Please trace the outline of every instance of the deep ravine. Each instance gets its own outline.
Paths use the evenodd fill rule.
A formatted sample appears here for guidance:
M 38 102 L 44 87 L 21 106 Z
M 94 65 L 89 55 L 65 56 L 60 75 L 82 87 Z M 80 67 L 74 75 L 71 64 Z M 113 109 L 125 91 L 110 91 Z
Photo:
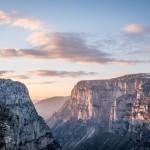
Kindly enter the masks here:
M 132 75 L 126 75 L 121 77 L 105 80 L 81 81 L 76 84 L 71 93 L 71 98 L 63 106 L 60 110 L 51 117 L 48 121 L 49 126 L 52 128 L 53 133 L 62 145 L 64 150 L 74 149 L 79 150 L 124 150 L 128 150 L 139 149 L 150 150 L 150 74 L 134 74 Z

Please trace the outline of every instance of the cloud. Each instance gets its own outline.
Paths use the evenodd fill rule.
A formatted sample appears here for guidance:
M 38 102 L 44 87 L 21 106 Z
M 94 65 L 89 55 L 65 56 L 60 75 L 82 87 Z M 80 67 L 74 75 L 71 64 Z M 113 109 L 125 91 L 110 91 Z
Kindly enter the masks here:
M 12 19 L 9 15 L 8 17 L 8 14 L 2 11 L 0 11 L 0 24 L 10 24 Z
M 37 70 L 33 71 L 30 71 L 29 74 L 38 76 L 43 77 L 77 77 L 81 76 L 94 75 L 98 73 L 94 72 L 90 72 L 78 71 L 74 72 L 76 71 L 62 71 L 48 70 Z
M 93 46 L 91 46 L 87 45 L 87 44 L 83 38 L 81 38 L 80 34 L 72 33 L 50 33 L 40 32 L 36 32 L 28 38 L 28 41 L 35 47 L 32 49 L 0 49 L 0 57 L 4 58 L 7 57 L 30 57 L 35 58 L 54 59 L 63 59 L 74 62 L 89 62 L 104 63 L 111 62 L 114 60 L 110 57 L 111 55 L 100 50 Z
M 28 79 L 30 78 L 26 75 L 13 75 L 11 76 L 10 77 L 10 78 L 14 78 L 23 80 Z
M 137 34 L 146 33 L 150 32 L 150 27 L 145 26 L 140 24 L 130 24 L 128 25 L 127 25 L 123 28 L 124 32 L 131 34 Z
M 41 29 L 43 28 L 43 23 L 41 21 L 34 19 L 25 18 L 21 19 L 16 19 L 13 23 L 14 26 L 23 27 L 23 28 L 32 30 Z
M 8 75 L 12 73 L 14 73 L 14 71 L 8 70 L 0 70 L 0 76 Z
M 27 57 L 38 58 L 46 58 L 48 53 L 40 50 L 28 49 L 0 49 L 0 57 L 3 58 L 19 57 L 25 57 L 29 58 Z
M 21 57 L 39 59 L 48 59 L 46 60 L 55 59 L 59 59 L 72 62 L 83 63 L 96 63 L 101 64 L 112 63 L 125 64 L 129 64 L 142 63 L 147 61 L 141 61 L 134 59 L 135 60 L 121 59 L 117 58 L 117 55 L 116 55 L 112 53 L 107 53 L 99 49 L 97 45 L 91 45 L 87 44 L 86 40 L 82 37 L 80 33 L 63 33 L 53 32 L 55 33 L 49 32 L 35 32 L 27 39 L 29 43 L 30 43 L 32 48 L 30 49 L 0 49 L 0 58 L 4 58 Z
M 119 59 L 116 57 L 117 56 L 110 53 L 107 53 L 99 49 L 97 46 L 93 45 L 88 45 L 81 35 L 77 33 L 61 33 L 55 32 L 57 33 L 38 32 L 36 32 L 30 36 L 27 40 L 29 41 L 33 48 L 31 49 L 0 49 L 0 58 L 23 57 L 27 58 L 42 59 L 60 59 L 69 61 L 73 62 L 86 63 L 93 63 L 104 64 L 109 63 L 128 64 L 132 64 L 145 62 L 146 61 L 130 60 Z
M 30 78 L 39 76 L 40 77 L 76 77 L 83 76 L 94 75 L 98 74 L 96 72 L 92 72 L 78 71 L 64 71 L 48 70 L 44 70 L 40 69 L 42 70 L 33 70 L 26 72 L 23 74 L 19 74 L 15 71 L 7 70 L 0 70 L 0 77 L 9 78 L 23 80 L 30 79 Z M 51 84 L 55 82 L 56 81 L 41 81 L 43 82 L 38 82 L 38 84 Z
M 31 44 L 33 46 L 37 49 L 41 49 L 46 56 L 46 58 L 59 59 L 63 59 L 68 60 L 73 62 L 92 63 L 100 63 L 98 64 L 111 63 L 113 62 L 118 63 L 132 63 L 136 61 L 122 60 L 117 60 L 112 54 L 104 52 L 105 51 L 100 50 L 97 46 L 93 45 L 88 45 L 85 40 L 86 39 L 83 39 L 81 35 L 76 33 L 62 33 L 54 32 L 56 33 L 39 32 L 35 32 L 27 39 Z
M 37 19 L 33 18 L 28 18 L 19 16 L 15 16 L 13 13 L 9 13 L 9 14 L 3 11 L 0 11 L 0 24 L 5 24 L 14 26 L 19 27 L 26 29 L 33 30 L 40 30 L 45 28 L 45 26 L 43 22 Z
M 22 79 L 20 80 L 24 79 L 22 80 L 29 79 L 28 75 L 23 74 L 19 74 L 15 72 L 17 71 L 9 70 L 0 70 L 0 77 L 7 78 L 9 78 Z
M 109 58 L 110 55 L 100 50 L 93 46 L 87 45 L 86 41 L 79 35 L 81 34 L 73 33 L 52 33 L 36 32 L 28 38 L 28 40 L 31 44 L 37 48 L 41 49 L 46 52 L 48 53 L 49 58 L 60 59 L 64 59 L 75 62 L 96 62 L 103 63 L 108 62 L 112 60 L 113 59 Z

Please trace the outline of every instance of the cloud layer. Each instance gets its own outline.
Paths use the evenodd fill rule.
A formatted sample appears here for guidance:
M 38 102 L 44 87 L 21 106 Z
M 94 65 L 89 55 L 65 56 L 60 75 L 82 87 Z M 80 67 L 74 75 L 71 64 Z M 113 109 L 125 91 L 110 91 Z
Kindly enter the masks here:
M 60 33 L 56 32 L 56 33 L 39 32 L 35 32 L 27 39 L 30 43 L 33 48 L 31 49 L 0 49 L 0 57 L 2 58 L 21 57 L 39 59 L 39 58 L 44 59 L 61 59 L 73 62 L 88 63 L 93 63 L 104 64 L 108 63 L 129 64 L 133 64 L 137 63 L 146 62 L 146 61 L 133 60 L 129 60 L 119 59 L 115 56 L 113 54 L 107 53 L 101 50 L 96 46 L 92 45 L 88 45 L 85 40 L 81 35 L 82 34 L 72 33 Z
M 95 75 L 98 73 L 94 72 L 90 72 L 78 71 L 62 71 L 48 70 L 36 70 L 34 71 L 30 71 L 29 74 L 38 76 L 43 77 L 75 77 L 84 76 L 91 75 Z
M 120 58 L 112 53 L 109 53 L 100 49 L 98 45 L 89 45 L 83 36 L 79 33 L 57 32 L 35 32 L 27 38 L 27 40 L 30 44 L 32 48 L 30 49 L 18 49 L 12 48 L 4 49 L 0 49 L 0 58 L 4 58 L 21 57 L 39 59 L 39 58 L 44 59 L 59 59 L 66 60 L 71 62 L 88 63 L 94 63 L 103 64 L 110 63 L 127 64 L 131 64 L 147 62 L 147 61 L 135 59 L 129 60 L 131 59 L 118 59 Z M 12 13 L 7 13 L 3 11 L 0 11 L 0 24 L 6 24 L 14 26 L 20 27 L 31 30 L 37 30 L 44 29 L 44 23 L 39 20 L 33 18 L 29 18 L 17 16 Z M 132 34 L 138 34 L 150 32 L 150 28 L 143 25 L 137 24 L 129 24 L 124 27 L 124 32 Z M 108 41 L 107 46 L 110 42 L 112 41 Z M 106 40 L 105 43 L 106 45 Z M 124 58 L 126 57 L 121 57 Z
M 78 71 L 63 71 L 59 70 L 61 71 L 51 70 L 44 70 L 40 69 L 42 70 L 35 70 L 29 71 L 23 74 L 19 74 L 15 71 L 5 70 L 0 70 L 0 77 L 14 78 L 15 79 L 24 80 L 29 79 L 33 77 L 61 77 L 59 78 L 71 77 L 71 78 L 83 76 L 94 75 L 98 74 L 96 72 L 92 72 Z M 51 82 L 51 81 L 43 81 L 46 83 L 40 82 L 40 84 L 52 83 Z

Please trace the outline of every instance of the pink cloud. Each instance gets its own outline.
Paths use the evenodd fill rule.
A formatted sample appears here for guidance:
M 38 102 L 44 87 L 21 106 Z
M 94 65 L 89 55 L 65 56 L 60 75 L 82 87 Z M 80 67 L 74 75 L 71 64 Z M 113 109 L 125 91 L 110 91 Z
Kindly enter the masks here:
M 0 57 L 2 58 L 15 57 L 21 57 L 39 59 L 59 59 L 67 61 L 82 63 L 92 63 L 105 64 L 110 63 L 121 64 L 130 64 L 145 63 L 149 63 L 149 61 L 141 60 L 136 60 L 120 59 L 116 58 L 113 54 L 104 52 L 97 47 L 93 45 L 89 45 L 87 44 L 85 39 L 78 33 L 62 33 L 54 32 L 56 33 L 46 32 L 37 32 L 33 34 L 28 38 L 28 40 L 29 41 L 33 48 L 31 49 L 0 49 Z
M 14 13 L 7 13 L 3 11 L 0 11 L 0 24 L 4 24 L 13 25 L 11 26 L 19 27 L 31 30 L 37 30 L 41 29 L 40 30 L 45 28 L 45 24 L 41 21 L 37 19 L 31 18 L 26 18 L 19 16 L 15 16 Z
M 150 32 L 150 27 L 144 26 L 145 25 L 135 24 L 131 24 L 127 25 L 123 28 L 124 32 L 128 33 L 135 34 L 143 33 Z
M 10 18 L 12 17 L 8 16 L 8 14 L 2 11 L 0 11 L 0 24 L 10 24 L 12 19 Z

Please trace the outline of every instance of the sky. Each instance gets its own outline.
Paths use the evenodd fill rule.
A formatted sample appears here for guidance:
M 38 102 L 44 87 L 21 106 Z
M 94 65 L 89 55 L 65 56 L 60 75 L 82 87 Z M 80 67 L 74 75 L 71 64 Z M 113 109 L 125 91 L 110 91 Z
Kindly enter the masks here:
M 70 95 L 71 90 L 78 81 L 83 80 L 105 79 L 133 73 L 150 73 L 149 67 L 150 63 L 150 0 L 138 0 L 134 1 L 128 0 L 69 0 L 0 0 L 0 78 L 9 78 L 25 83 L 29 90 L 32 99 L 36 101 L 42 99 L 54 96 L 65 96 Z

